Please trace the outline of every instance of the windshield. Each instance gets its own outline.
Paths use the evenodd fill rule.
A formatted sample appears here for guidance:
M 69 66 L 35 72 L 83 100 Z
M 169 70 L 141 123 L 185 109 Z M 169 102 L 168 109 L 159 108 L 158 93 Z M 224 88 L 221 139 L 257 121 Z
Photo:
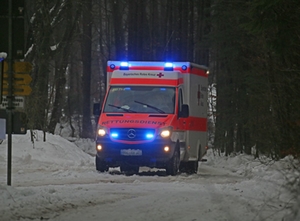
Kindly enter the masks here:
M 174 113 L 175 99 L 175 87 L 161 87 L 139 86 L 114 86 L 110 88 L 104 108 L 104 113 L 116 113 L 114 112 L 123 113 L 153 113 L 172 114 Z

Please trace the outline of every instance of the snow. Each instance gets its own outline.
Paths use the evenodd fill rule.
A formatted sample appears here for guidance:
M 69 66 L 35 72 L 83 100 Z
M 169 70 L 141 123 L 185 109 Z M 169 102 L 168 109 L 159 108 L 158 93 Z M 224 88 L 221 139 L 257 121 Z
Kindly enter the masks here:
M 0 221 L 27 220 L 81 221 L 86 220 L 186 220 L 190 221 L 211 220 L 227 221 L 243 220 L 247 221 L 266 220 L 282 220 L 291 221 L 300 220 L 298 209 L 300 205 L 295 197 L 299 188 L 299 172 L 297 168 L 298 162 L 290 156 L 275 162 L 267 158 L 257 159 L 243 154 L 229 157 L 219 156 L 210 149 L 206 155 L 207 162 L 200 162 L 198 173 L 193 175 L 181 174 L 174 176 L 166 176 L 164 171 L 146 168 L 140 168 L 139 175 L 127 176 L 120 173 L 119 168 L 112 168 L 106 173 L 95 172 L 94 159 L 95 150 L 93 141 L 86 139 L 65 139 L 58 135 L 47 134 L 45 143 L 41 131 L 35 131 L 35 138 L 32 144 L 29 131 L 26 135 L 13 135 L 12 159 L 12 186 L 7 186 L 7 143 L 5 139 L 0 146 Z

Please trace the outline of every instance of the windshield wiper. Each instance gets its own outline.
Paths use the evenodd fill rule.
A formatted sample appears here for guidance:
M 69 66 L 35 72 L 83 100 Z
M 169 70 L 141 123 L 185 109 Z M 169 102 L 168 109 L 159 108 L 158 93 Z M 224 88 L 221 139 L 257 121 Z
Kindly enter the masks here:
M 118 106 L 112 104 L 108 104 L 108 106 L 114 107 L 118 109 L 124 110 L 124 111 L 132 113 L 136 113 L 137 112 L 129 109 L 128 109 Z
M 134 100 L 134 102 L 144 105 L 150 108 L 155 110 L 160 113 L 164 113 L 166 112 L 154 106 L 150 105 L 149 104 Z

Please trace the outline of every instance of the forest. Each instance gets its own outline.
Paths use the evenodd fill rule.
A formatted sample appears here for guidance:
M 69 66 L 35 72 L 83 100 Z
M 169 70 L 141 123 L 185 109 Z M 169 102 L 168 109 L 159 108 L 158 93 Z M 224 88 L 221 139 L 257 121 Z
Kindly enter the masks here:
M 300 0 L 294 0 L 81 0 L 23 0 L 25 8 L 24 18 L 25 26 L 25 46 L 24 59 L 33 65 L 31 86 L 33 90 L 30 96 L 26 97 L 25 111 L 28 118 L 28 128 L 54 133 L 57 126 L 62 122 L 69 122 L 73 130 L 72 137 L 94 138 L 93 103 L 102 101 L 105 93 L 106 71 L 106 61 L 111 60 L 165 61 L 188 61 L 207 66 L 209 70 L 209 101 L 214 107 L 209 111 L 208 129 L 213 148 L 228 155 L 242 152 L 257 157 L 264 154 L 274 159 L 279 159 L 289 154 L 300 157 L 300 71 Z

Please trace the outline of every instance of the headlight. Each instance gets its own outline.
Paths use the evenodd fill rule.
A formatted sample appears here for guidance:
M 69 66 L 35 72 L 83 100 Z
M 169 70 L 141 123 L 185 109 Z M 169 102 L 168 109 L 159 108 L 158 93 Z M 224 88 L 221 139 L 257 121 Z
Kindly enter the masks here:
M 107 128 L 100 126 L 99 126 L 97 130 L 98 137 L 99 136 L 103 137 L 103 135 L 104 137 L 107 133 L 108 135 Z
M 172 128 L 170 127 L 166 128 L 164 128 L 160 129 L 159 134 L 162 138 L 167 138 L 171 136 Z
M 168 130 L 164 130 L 160 133 L 161 137 L 165 138 L 170 136 L 171 132 Z

